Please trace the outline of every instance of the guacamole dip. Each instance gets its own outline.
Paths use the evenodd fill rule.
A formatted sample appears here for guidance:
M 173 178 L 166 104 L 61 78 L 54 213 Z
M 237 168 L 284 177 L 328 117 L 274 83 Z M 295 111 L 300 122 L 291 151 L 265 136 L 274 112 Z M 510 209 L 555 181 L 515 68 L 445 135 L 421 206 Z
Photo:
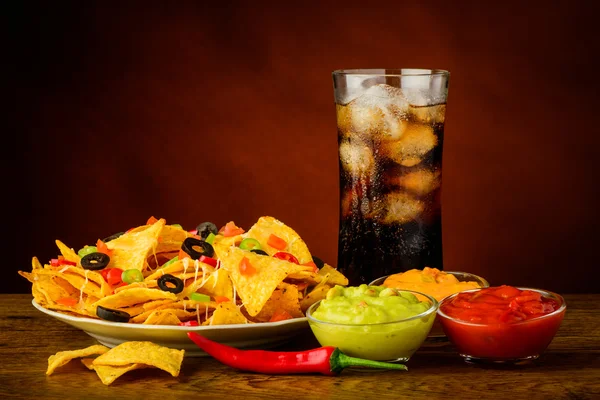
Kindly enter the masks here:
M 356 287 L 348 287 L 336 286 L 328 292 L 326 299 L 322 300 L 318 308 L 313 314 L 314 318 L 328 322 L 347 324 L 367 324 L 391 322 L 409 318 L 425 312 L 430 308 L 430 304 L 418 300 L 412 293 L 400 291 L 393 288 L 386 288 L 382 286 L 370 286 L 363 284 Z
M 431 304 L 426 301 L 421 301 L 411 293 L 393 288 L 386 288 L 382 286 L 369 286 L 365 284 L 353 287 L 336 286 L 328 291 L 326 298 L 311 307 L 316 309 L 308 313 L 310 327 L 321 345 L 338 347 L 344 353 L 354 357 L 386 361 L 407 361 L 420 346 L 427 336 L 436 317 L 437 303 Z

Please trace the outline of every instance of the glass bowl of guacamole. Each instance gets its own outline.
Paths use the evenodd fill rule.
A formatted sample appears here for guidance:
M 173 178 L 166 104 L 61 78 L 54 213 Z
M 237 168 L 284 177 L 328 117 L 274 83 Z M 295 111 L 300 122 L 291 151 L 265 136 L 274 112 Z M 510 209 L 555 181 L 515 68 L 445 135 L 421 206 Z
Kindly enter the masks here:
M 311 330 L 321 345 L 338 347 L 341 351 L 350 356 L 380 361 L 397 362 L 407 362 L 428 336 L 434 322 L 439 304 L 434 297 L 420 292 L 362 284 L 348 287 L 336 286 L 330 289 L 325 299 L 321 300 L 310 307 L 306 314 Z

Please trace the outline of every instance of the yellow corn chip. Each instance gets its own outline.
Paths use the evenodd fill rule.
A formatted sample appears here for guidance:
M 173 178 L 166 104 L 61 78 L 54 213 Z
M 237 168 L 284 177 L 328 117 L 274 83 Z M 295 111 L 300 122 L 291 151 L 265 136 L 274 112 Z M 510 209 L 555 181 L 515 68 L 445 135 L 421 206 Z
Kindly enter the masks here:
M 294 318 L 302 318 L 304 315 L 300 307 L 298 287 L 295 285 L 282 283 L 278 289 L 274 291 L 272 295 L 255 318 L 258 321 L 265 322 L 269 321 L 276 312 L 282 310 L 287 312 Z
M 300 305 L 302 312 L 306 312 L 310 306 L 318 301 L 326 298 L 327 293 L 331 287 L 331 286 L 324 284 L 322 285 L 318 285 L 312 290 L 300 301 Z
M 71 248 L 67 246 L 62 242 L 60 240 L 56 240 L 55 242 L 61 253 L 66 260 L 70 261 L 75 262 L 80 265 L 80 258 L 78 254 Z
M 42 269 L 43 267 L 41 263 L 40 262 L 37 257 L 33 257 L 32 260 L 32 270 L 38 269 Z
M 211 310 L 216 307 L 216 303 L 212 302 L 206 302 L 202 303 L 190 301 L 180 301 L 155 307 L 154 309 L 143 312 L 130 320 L 133 323 L 142 323 L 153 313 L 157 311 L 169 309 L 181 320 L 185 320 L 200 314 L 205 314 L 207 310 Z
M 250 316 L 256 316 L 260 311 L 276 289 L 278 284 L 282 282 L 288 275 L 298 271 L 302 271 L 304 267 L 298 265 L 290 262 L 260 255 L 234 247 L 230 247 L 226 252 L 218 255 L 221 262 L 221 267 L 228 272 L 247 311 Z M 241 273 L 239 268 L 241 261 L 245 256 L 256 271 L 256 272 L 250 275 L 245 275 Z
M 94 304 L 94 308 L 97 306 L 102 306 L 108 308 L 122 308 L 144 303 L 153 300 L 167 299 L 174 300 L 176 299 L 176 295 L 170 292 L 155 289 L 143 288 L 134 288 L 116 293 L 113 295 L 102 298 Z
M 220 303 L 217 307 L 213 313 L 212 317 L 208 321 L 207 325 L 215 325 L 238 324 L 245 324 L 249 322 L 236 305 L 230 302 Z
M 122 269 L 122 270 L 135 269 L 142 271 L 147 269 L 148 264 L 147 259 L 150 254 L 155 252 L 158 245 L 158 238 L 161 231 L 165 224 L 165 219 L 160 219 L 145 229 L 136 232 L 132 231 L 128 232 L 113 240 L 109 241 L 106 245 L 112 251 L 111 260 L 109 266 Z
M 173 349 L 158 345 L 151 342 L 143 341 L 134 341 L 130 342 L 123 342 L 95 359 L 93 363 L 94 367 L 103 365 L 114 366 L 125 366 L 138 363 L 156 367 L 169 373 L 176 378 L 179 374 L 185 351 Z
M 137 369 L 147 368 L 148 366 L 141 364 L 133 364 L 122 366 L 110 366 L 106 365 L 98 366 L 93 365 L 94 358 L 84 358 L 80 361 L 90 370 L 94 370 L 98 376 L 101 380 L 104 385 L 109 385 L 115 381 L 119 377 L 129 371 Z
M 298 260 L 300 264 L 312 262 L 312 257 L 305 243 L 293 229 L 282 222 L 270 216 L 263 216 L 256 222 L 244 236 L 245 237 L 253 238 L 259 241 L 262 249 L 272 256 L 275 252 L 284 251 L 293 254 Z M 271 234 L 283 239 L 287 244 L 286 248 L 282 250 L 274 248 L 268 245 L 268 240 Z
M 328 278 L 324 281 L 333 286 L 337 285 L 344 286 L 348 285 L 349 282 L 347 278 L 340 272 L 338 270 L 327 264 L 326 264 L 319 270 L 318 274 L 323 277 L 328 274 L 329 274 Z
M 177 325 L 182 321 L 178 317 L 176 311 L 171 309 L 165 309 L 163 310 L 156 310 L 151 313 L 143 323 L 143 324 L 160 325 Z
M 109 349 L 108 347 L 101 345 L 93 345 L 86 348 L 77 350 L 62 351 L 55 354 L 49 357 L 48 362 L 48 367 L 46 375 L 50 375 L 58 368 L 65 365 L 73 359 L 78 358 L 87 357 L 91 355 L 100 354 L 105 354 Z

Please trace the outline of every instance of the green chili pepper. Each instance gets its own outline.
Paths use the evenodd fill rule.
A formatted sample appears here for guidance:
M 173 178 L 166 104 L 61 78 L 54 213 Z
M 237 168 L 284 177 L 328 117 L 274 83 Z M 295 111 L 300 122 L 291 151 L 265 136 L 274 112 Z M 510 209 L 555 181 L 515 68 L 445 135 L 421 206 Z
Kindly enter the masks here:
M 130 269 L 123 271 L 121 278 L 123 282 L 130 284 L 136 282 L 142 282 L 144 279 L 142 272 L 136 269 Z
M 253 238 L 244 238 L 239 245 L 239 248 L 245 250 L 260 250 L 261 246 L 259 241 Z
M 172 227 L 176 227 L 182 229 L 183 229 L 182 225 L 178 224 L 171 224 Z
M 96 246 L 89 246 L 87 245 L 85 246 L 79 250 L 77 254 L 82 258 L 87 255 L 98 251 Z

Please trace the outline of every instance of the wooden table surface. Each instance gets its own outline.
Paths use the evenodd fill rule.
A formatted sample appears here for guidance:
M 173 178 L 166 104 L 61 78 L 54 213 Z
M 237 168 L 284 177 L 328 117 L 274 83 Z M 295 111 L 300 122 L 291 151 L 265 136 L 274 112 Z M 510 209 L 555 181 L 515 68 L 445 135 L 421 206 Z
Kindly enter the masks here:
M 50 376 L 45 375 L 48 357 L 59 351 L 83 348 L 96 343 L 94 339 L 83 332 L 38 311 L 31 304 L 31 295 L 14 295 L 3 294 L 0 298 L 0 399 L 34 399 L 39 398 L 76 399 L 117 398 L 172 399 L 212 398 L 218 399 L 241 398 L 245 399 L 264 398 L 268 399 L 325 398 L 348 399 L 375 398 L 382 399 L 408 397 L 415 399 L 450 398 L 466 399 L 482 398 L 600 399 L 600 294 L 565 295 L 568 307 L 564 321 L 556 337 L 547 350 L 539 359 L 528 365 L 517 367 L 485 367 L 470 365 L 462 361 L 448 342 L 426 343 L 407 364 L 409 371 L 361 371 L 345 370 L 338 376 L 332 377 L 317 375 L 266 375 L 241 372 L 223 365 L 209 357 L 185 357 L 180 374 L 176 379 L 164 371 L 151 369 L 132 371 L 119 378 L 110 386 L 103 385 L 95 373 L 89 371 L 79 362 L 72 362 Z M 284 346 L 285 350 L 312 348 L 318 346 L 308 328 L 297 339 Z

